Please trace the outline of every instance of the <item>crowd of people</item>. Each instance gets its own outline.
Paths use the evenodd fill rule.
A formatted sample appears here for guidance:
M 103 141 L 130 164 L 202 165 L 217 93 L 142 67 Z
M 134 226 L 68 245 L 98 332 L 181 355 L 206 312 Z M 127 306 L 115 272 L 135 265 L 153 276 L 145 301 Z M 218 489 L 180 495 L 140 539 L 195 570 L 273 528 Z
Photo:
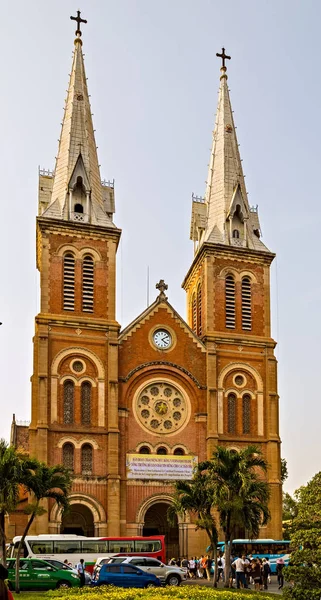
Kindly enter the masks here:
M 271 570 L 269 560 L 265 558 L 255 558 L 251 555 L 240 555 L 237 557 L 231 557 L 229 573 L 229 587 L 248 588 L 253 584 L 256 591 L 268 589 L 268 585 L 271 581 Z M 186 569 L 190 579 L 204 578 L 210 580 L 214 575 L 213 568 L 213 561 L 209 555 L 203 556 L 179 559 L 171 559 L 169 565 L 176 565 Z M 225 582 L 225 554 L 218 554 L 217 583 L 221 580 Z M 283 588 L 284 582 L 283 570 L 285 565 L 283 558 L 280 557 L 276 562 L 276 567 L 279 589 Z

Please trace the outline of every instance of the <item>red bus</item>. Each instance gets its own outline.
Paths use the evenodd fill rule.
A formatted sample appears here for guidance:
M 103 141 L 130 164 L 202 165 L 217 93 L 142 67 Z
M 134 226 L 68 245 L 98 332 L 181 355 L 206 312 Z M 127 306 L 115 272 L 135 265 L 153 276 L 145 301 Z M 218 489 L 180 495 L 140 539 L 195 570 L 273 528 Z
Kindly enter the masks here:
M 87 570 L 92 571 L 94 565 L 98 557 L 109 557 L 125 555 L 141 555 L 153 557 L 163 562 L 166 562 L 165 536 L 161 535 L 145 537 L 141 536 L 125 537 L 98 537 L 92 538 L 70 534 L 44 535 L 34 536 L 27 536 L 25 540 L 25 546 L 23 550 L 24 557 L 35 557 L 44 559 L 49 558 L 58 560 L 62 562 L 66 559 L 74 566 L 79 563 L 80 558 L 84 559 Z M 14 557 L 21 537 L 18 536 L 14 538 L 9 550 L 9 556 Z

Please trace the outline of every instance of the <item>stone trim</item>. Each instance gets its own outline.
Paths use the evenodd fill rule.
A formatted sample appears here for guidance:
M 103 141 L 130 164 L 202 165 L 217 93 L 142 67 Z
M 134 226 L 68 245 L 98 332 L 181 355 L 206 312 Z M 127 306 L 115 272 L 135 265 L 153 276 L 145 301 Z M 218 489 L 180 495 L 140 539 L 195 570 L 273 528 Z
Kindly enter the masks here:
M 166 366 L 177 369 L 187 375 L 195 384 L 199 389 L 206 390 L 208 386 L 203 386 L 188 370 L 181 366 L 171 362 L 167 361 L 153 361 L 144 363 L 133 369 L 124 377 L 119 377 L 119 381 L 125 383 L 136 373 L 141 370 L 147 367 L 154 366 Z

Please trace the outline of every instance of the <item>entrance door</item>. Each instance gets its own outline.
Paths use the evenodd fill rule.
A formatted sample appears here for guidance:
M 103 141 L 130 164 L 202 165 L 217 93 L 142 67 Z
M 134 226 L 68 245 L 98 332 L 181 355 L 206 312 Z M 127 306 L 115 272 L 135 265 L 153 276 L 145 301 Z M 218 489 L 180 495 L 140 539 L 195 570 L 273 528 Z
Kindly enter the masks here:
M 93 516 L 91 510 L 87 506 L 80 504 L 72 504 L 63 516 L 62 520 L 60 533 L 81 535 L 89 537 L 94 537 L 94 523 Z
M 160 535 L 165 535 L 165 539 L 167 560 L 179 557 L 179 534 L 177 517 L 175 520 L 175 525 L 173 526 L 168 523 L 167 516 L 167 512 L 169 504 L 160 502 L 151 506 L 147 511 L 145 515 L 145 521 L 143 529 L 143 536 Z

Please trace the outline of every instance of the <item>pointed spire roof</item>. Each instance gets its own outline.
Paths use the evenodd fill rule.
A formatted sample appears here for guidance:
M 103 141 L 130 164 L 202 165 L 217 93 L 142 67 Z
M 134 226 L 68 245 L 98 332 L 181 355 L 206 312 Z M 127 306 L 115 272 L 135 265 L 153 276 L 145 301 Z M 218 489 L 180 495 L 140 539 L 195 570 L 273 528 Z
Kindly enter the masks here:
M 67 95 L 56 163 L 53 179 L 51 199 L 47 208 L 42 215 L 51 218 L 70 219 L 70 210 L 68 206 L 69 192 L 74 190 L 80 176 L 83 192 L 89 196 L 91 205 L 90 210 L 90 222 L 105 226 L 114 226 L 106 211 L 106 206 L 104 190 L 106 186 L 102 186 L 92 119 L 82 48 L 81 32 L 77 30 L 74 45 L 73 61 Z
M 227 82 L 225 59 L 230 57 L 226 56 L 223 48 L 223 54 L 218 54 L 223 60 L 221 71 L 218 104 L 211 151 L 205 198 L 193 197 L 193 204 L 191 230 L 191 238 L 198 242 L 197 250 L 205 242 L 210 242 L 227 245 L 246 247 L 258 250 L 269 251 L 259 239 L 260 233 L 260 227 L 258 219 L 257 207 L 250 207 L 249 205 L 236 133 Z

